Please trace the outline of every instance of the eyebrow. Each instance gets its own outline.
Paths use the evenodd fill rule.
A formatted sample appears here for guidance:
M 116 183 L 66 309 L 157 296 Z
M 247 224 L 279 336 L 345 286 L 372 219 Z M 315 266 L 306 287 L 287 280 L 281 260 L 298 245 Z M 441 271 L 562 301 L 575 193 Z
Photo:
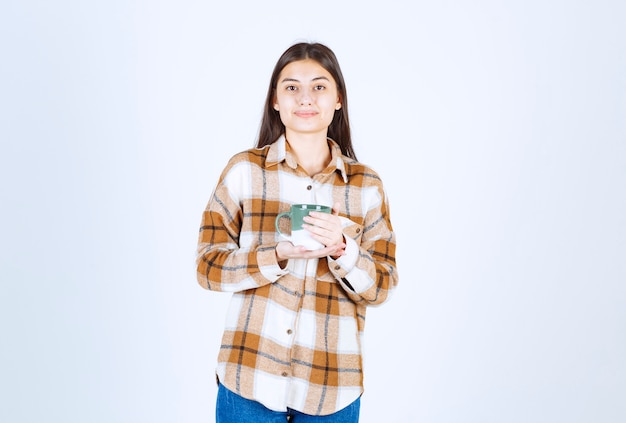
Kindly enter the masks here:
M 297 79 L 293 78 L 284 78 L 284 79 L 280 81 L 281 83 L 290 82 L 301 82 Z M 319 76 L 312 79 L 311 82 L 314 82 L 320 80 L 325 80 L 330 82 L 330 81 L 327 77 L 323 76 Z

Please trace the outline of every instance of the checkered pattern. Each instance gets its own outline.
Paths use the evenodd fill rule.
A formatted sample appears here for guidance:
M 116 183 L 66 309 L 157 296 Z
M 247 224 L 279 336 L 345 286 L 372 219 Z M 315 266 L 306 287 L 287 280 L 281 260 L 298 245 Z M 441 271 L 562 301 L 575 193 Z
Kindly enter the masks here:
M 244 397 L 255 400 L 276 411 L 285 411 L 287 407 L 312 415 L 327 415 L 342 409 L 359 397 L 363 390 L 362 355 L 362 339 L 367 306 L 384 303 L 397 284 L 398 278 L 395 265 L 395 237 L 390 220 L 387 201 L 380 178 L 373 170 L 342 155 L 338 145 L 330 139 L 332 161 L 325 171 L 311 178 L 298 166 L 286 140 L 282 137 L 272 145 L 239 153 L 229 161 L 203 214 L 198 246 L 197 273 L 199 284 L 210 290 L 231 292 L 232 296 L 218 359 L 217 376 L 226 387 Z M 274 226 L 275 217 L 295 203 L 312 203 L 333 206 L 337 201 L 341 204 L 339 211 L 347 244 L 346 254 L 338 259 L 289 260 L 284 270 L 278 265 L 274 247 L 281 239 Z

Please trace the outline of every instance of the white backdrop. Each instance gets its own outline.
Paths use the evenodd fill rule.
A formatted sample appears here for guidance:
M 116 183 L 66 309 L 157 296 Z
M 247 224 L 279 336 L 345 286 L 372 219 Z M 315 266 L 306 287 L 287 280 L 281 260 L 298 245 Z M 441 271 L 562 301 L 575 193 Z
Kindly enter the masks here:
M 389 194 L 398 243 L 399 289 L 389 303 L 368 312 L 365 391 L 361 422 L 397 421 L 423 423 L 626 422 L 626 12 L 624 1 L 408 1 L 228 2 L 196 1 L 8 1 L 0 5 L 0 185 L 1 189 L 0 422 L 213 422 L 215 394 L 214 369 L 228 296 L 203 290 L 196 284 L 194 258 L 200 215 L 228 157 L 253 145 L 272 67 L 282 52 L 295 41 L 311 40 L 325 43 L 337 53 L 347 81 L 356 155 L 380 172 Z

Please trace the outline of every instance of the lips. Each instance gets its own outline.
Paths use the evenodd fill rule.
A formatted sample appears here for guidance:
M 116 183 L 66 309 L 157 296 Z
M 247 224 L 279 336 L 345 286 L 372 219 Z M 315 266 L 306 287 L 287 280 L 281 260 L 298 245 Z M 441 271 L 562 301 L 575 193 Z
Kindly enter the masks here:
M 293 112 L 295 115 L 302 118 L 308 118 L 316 116 L 318 114 L 316 111 L 310 110 L 301 110 Z

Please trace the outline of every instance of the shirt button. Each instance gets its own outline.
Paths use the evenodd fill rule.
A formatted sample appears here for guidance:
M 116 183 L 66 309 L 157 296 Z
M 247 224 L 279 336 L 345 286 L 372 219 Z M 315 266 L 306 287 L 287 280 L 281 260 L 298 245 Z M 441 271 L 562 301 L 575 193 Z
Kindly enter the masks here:
M 282 371 L 282 376 L 285 377 L 289 376 L 288 375 L 288 374 L 285 370 L 283 373 Z
M 337 265 L 333 268 L 336 270 L 340 270 L 340 266 L 338 265 Z
M 312 185 L 308 185 L 307 188 L 307 190 L 311 190 L 312 189 Z
M 357 228 L 356 231 L 356 233 L 360 233 L 361 229 L 359 228 Z
M 288 329 L 287 331 L 287 335 L 288 333 L 289 335 L 293 333 L 294 332 L 290 329 Z

